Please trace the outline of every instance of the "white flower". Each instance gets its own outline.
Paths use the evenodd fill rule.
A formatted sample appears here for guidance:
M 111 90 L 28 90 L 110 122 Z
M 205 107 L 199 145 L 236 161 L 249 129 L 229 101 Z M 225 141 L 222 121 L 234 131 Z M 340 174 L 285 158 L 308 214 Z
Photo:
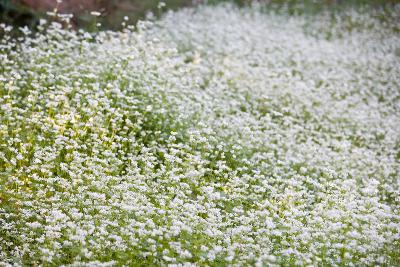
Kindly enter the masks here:
M 89 13 L 93 16 L 97 17 L 101 15 L 101 13 L 97 11 L 92 11 Z

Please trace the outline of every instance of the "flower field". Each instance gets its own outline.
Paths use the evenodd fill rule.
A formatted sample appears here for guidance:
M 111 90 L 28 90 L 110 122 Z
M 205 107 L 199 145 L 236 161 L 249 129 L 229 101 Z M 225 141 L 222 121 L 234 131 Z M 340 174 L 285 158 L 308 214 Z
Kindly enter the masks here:
M 399 266 L 400 259 L 400 5 L 388 10 L 346 10 L 335 13 L 322 12 L 313 15 L 289 14 L 283 10 L 272 11 L 260 5 L 239 8 L 232 5 L 217 5 L 183 9 L 165 14 L 161 19 L 142 21 L 119 32 L 103 31 L 94 34 L 65 28 L 59 24 L 42 22 L 38 33 L 33 38 L 27 29 L 24 37 L 14 41 L 5 37 L 0 44 L 0 265 L 11 266 L 381 266 Z

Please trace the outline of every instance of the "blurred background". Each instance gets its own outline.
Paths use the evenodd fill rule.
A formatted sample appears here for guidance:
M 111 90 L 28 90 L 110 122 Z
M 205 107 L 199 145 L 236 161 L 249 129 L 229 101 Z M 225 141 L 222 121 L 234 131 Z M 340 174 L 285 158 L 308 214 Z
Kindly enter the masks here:
M 249 4 L 252 0 L 165 0 L 161 6 L 159 0 L 57 0 L 0 0 L 0 23 L 11 25 L 17 28 L 27 26 L 34 29 L 41 18 L 52 19 L 46 14 L 57 9 L 59 13 L 64 13 L 73 14 L 72 25 L 76 28 L 82 28 L 88 30 L 93 30 L 94 21 L 101 24 L 100 28 L 116 30 L 120 29 L 125 16 L 129 16 L 128 23 L 133 25 L 137 20 L 142 19 L 150 12 L 157 15 L 168 10 L 205 3 L 212 4 L 217 4 L 221 2 L 233 2 L 239 5 L 244 5 Z M 400 0 L 293 0 L 257 0 L 260 2 L 273 5 L 277 7 L 281 6 L 287 8 L 296 8 L 301 6 L 303 12 L 314 12 L 324 8 L 333 9 L 352 6 L 360 6 L 367 5 L 371 7 L 386 7 L 400 2 Z M 101 13 L 97 18 L 91 15 L 92 10 Z

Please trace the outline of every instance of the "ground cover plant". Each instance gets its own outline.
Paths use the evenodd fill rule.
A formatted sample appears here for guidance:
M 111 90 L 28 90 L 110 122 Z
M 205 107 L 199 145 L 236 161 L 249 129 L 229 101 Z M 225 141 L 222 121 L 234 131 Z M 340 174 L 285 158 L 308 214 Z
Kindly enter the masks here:
M 303 266 L 307 265 L 336 266 L 398 266 L 400 254 L 399 180 L 400 162 L 400 27 L 399 23 L 400 5 L 388 10 L 345 10 L 338 13 L 290 14 L 283 9 L 273 11 L 261 5 L 239 8 L 229 4 L 184 9 L 164 15 L 160 20 L 140 22 L 119 32 L 104 31 L 94 34 L 64 28 L 59 24 L 42 22 L 38 33 L 33 38 L 25 28 L 26 37 L 15 41 L 5 38 L 1 40 L 0 69 L 0 265 L 28 266 L 167 266 Z

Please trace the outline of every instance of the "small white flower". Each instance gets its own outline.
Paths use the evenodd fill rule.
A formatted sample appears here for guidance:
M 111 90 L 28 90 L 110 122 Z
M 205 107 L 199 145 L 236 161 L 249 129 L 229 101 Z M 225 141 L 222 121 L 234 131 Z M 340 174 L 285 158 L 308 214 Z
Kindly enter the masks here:
M 93 16 L 97 17 L 101 15 L 101 13 L 97 11 L 92 11 L 89 13 Z

